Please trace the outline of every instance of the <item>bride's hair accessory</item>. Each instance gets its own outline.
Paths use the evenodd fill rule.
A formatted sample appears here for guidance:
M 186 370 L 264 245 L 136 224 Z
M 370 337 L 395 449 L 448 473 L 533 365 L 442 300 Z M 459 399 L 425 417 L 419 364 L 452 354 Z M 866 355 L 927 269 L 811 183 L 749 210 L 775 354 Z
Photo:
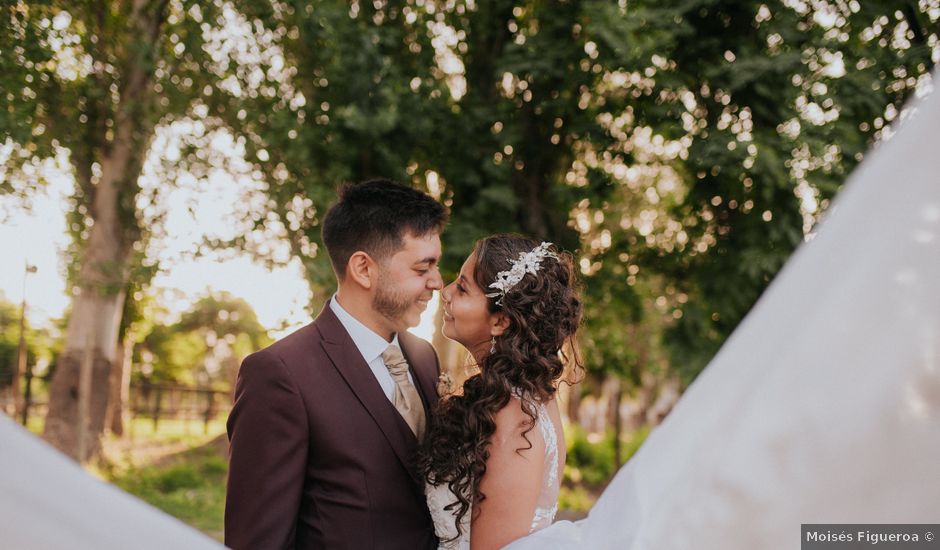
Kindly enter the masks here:
M 488 286 L 498 291 L 484 295 L 489 298 L 498 297 L 496 305 L 502 305 L 502 300 L 510 290 L 522 280 L 527 273 L 536 275 L 544 258 L 553 258 L 557 260 L 558 256 L 548 249 L 553 243 L 544 242 L 527 253 L 520 253 L 518 258 L 510 261 L 512 267 L 508 270 L 499 272 L 494 282 Z

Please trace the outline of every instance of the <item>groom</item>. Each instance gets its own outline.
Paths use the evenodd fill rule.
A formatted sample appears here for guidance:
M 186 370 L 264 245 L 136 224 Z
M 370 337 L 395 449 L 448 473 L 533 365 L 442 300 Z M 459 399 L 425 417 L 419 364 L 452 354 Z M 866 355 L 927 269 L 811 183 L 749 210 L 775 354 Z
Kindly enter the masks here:
M 227 424 L 230 443 L 230 462 L 225 515 L 225 544 L 235 549 L 297 548 L 302 549 L 433 549 L 438 546 L 424 496 L 424 485 L 415 468 L 415 454 L 431 407 L 437 399 L 438 359 L 431 345 L 404 330 L 417 324 L 434 291 L 443 287 L 438 265 L 441 253 L 440 233 L 447 219 L 444 207 L 426 194 L 389 181 L 377 180 L 343 187 L 323 220 L 322 237 L 337 277 L 338 290 L 313 323 L 245 359 L 238 375 L 234 405 Z

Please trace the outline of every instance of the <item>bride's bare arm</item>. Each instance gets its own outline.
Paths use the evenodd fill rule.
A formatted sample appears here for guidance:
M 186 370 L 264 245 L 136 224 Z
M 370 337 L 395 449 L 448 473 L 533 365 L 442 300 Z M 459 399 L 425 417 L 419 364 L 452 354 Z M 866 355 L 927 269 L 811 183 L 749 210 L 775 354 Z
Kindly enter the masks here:
M 475 503 L 470 538 L 471 550 L 496 550 L 529 533 L 543 481 L 545 442 L 539 429 L 532 429 L 522 436 L 531 423 L 531 419 L 523 412 L 520 400 L 513 398 L 495 417 L 497 428 L 488 448 L 490 455 L 486 464 L 486 472 L 481 481 L 481 490 L 486 499 Z

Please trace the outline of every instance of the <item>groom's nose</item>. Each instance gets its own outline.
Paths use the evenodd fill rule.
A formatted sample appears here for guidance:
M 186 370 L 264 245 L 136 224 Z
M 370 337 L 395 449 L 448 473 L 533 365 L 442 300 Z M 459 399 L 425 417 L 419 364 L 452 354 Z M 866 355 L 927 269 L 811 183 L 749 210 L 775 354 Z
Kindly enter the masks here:
M 443 280 L 441 275 L 439 269 L 435 268 L 433 271 L 433 275 L 428 279 L 428 288 L 432 290 L 441 290 L 443 287 Z

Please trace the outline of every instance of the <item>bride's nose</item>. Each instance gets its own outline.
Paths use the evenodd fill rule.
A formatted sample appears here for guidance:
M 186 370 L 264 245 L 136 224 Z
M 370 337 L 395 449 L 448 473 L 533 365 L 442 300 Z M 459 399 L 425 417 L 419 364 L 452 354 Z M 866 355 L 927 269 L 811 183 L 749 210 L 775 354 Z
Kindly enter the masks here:
M 450 298 L 452 290 L 453 282 L 443 288 L 441 291 L 441 300 L 447 304 L 451 302 Z

